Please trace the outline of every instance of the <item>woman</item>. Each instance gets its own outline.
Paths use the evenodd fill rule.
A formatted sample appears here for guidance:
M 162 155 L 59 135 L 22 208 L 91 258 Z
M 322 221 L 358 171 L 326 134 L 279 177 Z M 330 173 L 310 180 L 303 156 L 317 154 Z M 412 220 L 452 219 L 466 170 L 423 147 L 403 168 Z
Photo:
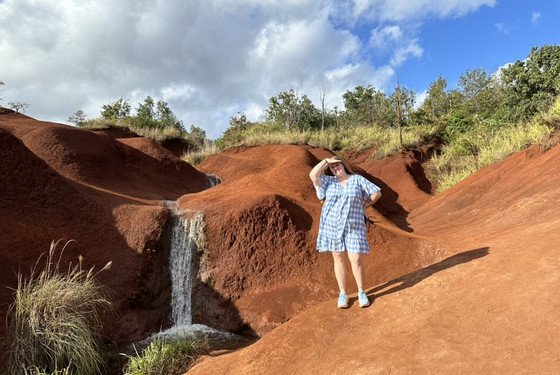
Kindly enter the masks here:
M 317 245 L 318 251 L 323 252 L 329 251 L 333 254 L 335 275 L 340 292 L 337 304 L 338 308 L 348 308 L 348 296 L 346 292 L 346 256 L 343 252 L 347 252 L 358 289 L 358 299 L 360 307 L 366 307 L 371 304 L 363 287 L 365 272 L 362 256 L 369 253 L 369 245 L 367 239 L 364 212 L 364 208 L 374 203 L 381 197 L 380 188 L 360 175 L 354 174 L 343 159 L 337 156 L 320 161 L 312 170 L 309 175 L 315 187 L 319 199 L 325 199 L 321 214 Z

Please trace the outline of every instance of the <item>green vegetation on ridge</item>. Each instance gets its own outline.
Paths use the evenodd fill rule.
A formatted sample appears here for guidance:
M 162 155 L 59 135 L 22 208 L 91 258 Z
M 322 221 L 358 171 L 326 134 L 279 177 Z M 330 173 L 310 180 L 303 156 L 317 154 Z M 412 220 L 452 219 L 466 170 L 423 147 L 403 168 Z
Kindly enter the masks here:
M 129 129 L 139 135 L 162 141 L 175 138 L 180 139 L 186 144 L 187 153 L 182 158 L 195 166 L 208 155 L 236 146 L 255 146 L 265 144 L 301 144 L 328 148 L 335 152 L 351 150 L 368 150 L 373 158 L 382 158 L 403 149 L 419 147 L 435 139 L 441 141 L 441 148 L 428 167 L 431 179 L 435 181 L 440 191 L 446 189 L 478 169 L 501 160 L 519 150 L 532 144 L 545 142 L 558 131 L 557 109 L 560 92 L 560 45 L 546 45 L 539 48 L 534 47 L 526 58 L 515 62 L 490 75 L 483 68 L 469 69 L 459 77 L 457 89 L 448 90 L 446 78 L 439 76 L 428 87 L 424 101 L 417 104 L 415 93 L 398 83 L 393 93 L 386 93 L 371 86 L 359 86 L 343 94 L 344 108 L 326 109 L 324 92 L 321 98 L 321 109 L 317 108 L 306 95 L 293 90 L 282 92 L 269 100 L 265 121 L 251 123 L 243 112 L 230 118 L 230 126 L 216 141 L 207 140 L 205 131 L 193 125 L 187 130 L 165 102 L 147 97 L 144 102 L 139 104 L 134 115 L 130 104 L 122 98 L 103 106 L 100 118 L 86 120 L 83 111 L 78 111 L 68 119 L 78 126 L 94 128 L 119 127 Z
M 555 45 L 533 48 L 525 60 L 516 62 L 489 76 L 483 69 L 468 70 L 460 76 L 457 90 L 447 90 L 447 80 L 440 76 L 429 86 L 425 100 L 420 106 L 415 107 L 415 94 L 398 84 L 393 94 L 387 95 L 371 86 L 359 86 L 343 95 L 345 111 L 336 109 L 329 111 L 316 109 L 306 97 L 291 90 L 270 99 L 267 122 L 249 122 L 244 114 L 230 119 L 230 126 L 215 143 L 218 150 L 236 146 L 255 146 L 261 144 L 303 144 L 327 148 L 336 151 L 373 149 L 371 157 L 380 159 L 402 149 L 419 147 L 434 139 L 442 140 L 441 149 L 427 166 L 439 192 L 449 188 L 478 169 L 502 160 L 508 156 L 532 144 L 543 144 L 559 130 L 560 60 L 560 47 Z M 195 163 L 204 157 L 196 155 L 186 155 L 185 160 Z

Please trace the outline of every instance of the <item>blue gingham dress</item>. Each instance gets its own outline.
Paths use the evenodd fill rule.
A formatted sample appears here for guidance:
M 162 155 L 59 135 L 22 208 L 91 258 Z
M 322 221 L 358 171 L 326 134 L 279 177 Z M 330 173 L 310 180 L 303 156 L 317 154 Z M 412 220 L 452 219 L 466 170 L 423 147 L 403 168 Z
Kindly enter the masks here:
M 363 201 L 380 190 L 380 188 L 362 176 L 353 173 L 343 187 L 335 176 L 320 175 L 321 186 L 314 185 L 319 199 L 325 199 L 321 214 L 319 231 L 317 241 L 317 249 L 321 252 L 329 251 L 336 252 L 348 251 L 350 253 L 359 253 L 370 254 L 369 245 L 367 239 L 365 222 L 364 218 Z

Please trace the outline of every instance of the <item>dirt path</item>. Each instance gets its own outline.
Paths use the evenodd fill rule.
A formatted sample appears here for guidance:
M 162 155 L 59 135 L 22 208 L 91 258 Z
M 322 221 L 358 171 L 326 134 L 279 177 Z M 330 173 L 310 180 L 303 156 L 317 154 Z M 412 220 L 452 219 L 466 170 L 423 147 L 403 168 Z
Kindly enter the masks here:
M 376 299 L 370 308 L 360 309 L 354 301 L 349 310 L 336 310 L 335 299 L 316 305 L 266 335 L 257 343 L 236 352 L 202 359 L 188 374 L 554 374 L 560 373 L 560 221 L 558 213 L 560 205 L 560 146 L 544 154 L 532 155 L 530 150 L 515 156 L 500 164 L 479 172 L 450 191 L 426 203 L 411 215 L 412 226 L 419 232 L 459 249 L 456 254 L 427 267 L 370 288 L 367 293 Z

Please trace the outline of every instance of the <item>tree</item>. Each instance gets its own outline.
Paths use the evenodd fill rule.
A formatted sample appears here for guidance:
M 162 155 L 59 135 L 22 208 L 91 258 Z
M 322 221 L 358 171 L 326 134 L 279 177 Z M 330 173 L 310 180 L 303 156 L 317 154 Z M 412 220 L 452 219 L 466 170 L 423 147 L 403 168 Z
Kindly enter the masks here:
M 382 91 L 376 90 L 373 86 L 369 85 L 366 87 L 360 86 L 356 86 L 354 91 L 347 91 L 343 96 L 344 103 L 346 110 L 346 115 L 349 121 L 362 125 L 371 126 L 375 124 L 385 126 L 391 126 L 391 115 L 392 111 L 390 101 Z
M 208 141 L 206 137 L 206 133 L 202 128 L 191 125 L 187 135 L 187 138 L 190 142 L 192 146 L 192 151 L 197 151 L 201 149 L 205 146 Z
M 459 98 L 455 98 L 455 94 L 451 95 L 446 91 L 447 85 L 447 80 L 440 75 L 436 81 L 432 82 L 428 88 L 426 97 L 421 107 L 416 110 L 414 116 L 414 122 L 421 125 L 431 124 L 442 125 L 448 116 L 453 104 L 457 102 Z
M 0 93 L 3 91 L 2 86 L 4 86 L 4 82 L 2 81 L 0 81 Z M 2 95 L 1 97 L 0 95 L 0 102 L 3 98 Z
M 414 92 L 401 85 L 397 82 L 397 87 L 393 93 L 389 97 L 389 101 L 393 110 L 391 122 L 392 126 L 393 125 L 398 123 L 398 111 L 400 107 L 401 115 L 400 113 L 401 118 L 402 126 L 407 126 L 410 120 L 410 118 L 414 110 L 414 106 L 416 101 L 416 97 Z M 398 103 L 400 100 L 400 106 Z
M 22 102 L 8 102 L 8 104 L 10 108 L 11 109 L 18 113 L 25 113 L 26 109 L 30 106 L 30 104 Z
M 102 117 L 108 120 L 117 120 L 121 118 L 128 117 L 130 116 L 131 107 L 128 101 L 123 99 L 124 98 L 120 98 L 111 104 L 103 105 L 101 113 Z
M 76 111 L 72 116 L 68 117 L 68 121 L 75 124 L 76 126 L 80 127 L 84 125 L 86 120 L 86 116 L 84 111 L 80 109 L 81 110 Z
M 485 70 L 481 68 L 473 70 L 468 70 L 464 73 L 460 75 L 458 85 L 459 91 L 463 97 L 463 101 L 467 109 L 467 112 L 471 114 L 476 114 L 480 113 L 483 98 L 483 94 L 488 87 L 489 81 Z
M 427 95 L 424 104 L 427 110 L 431 113 L 434 118 L 440 118 L 449 112 L 450 106 L 450 102 L 446 92 L 447 84 L 447 80 L 440 75 L 433 83 L 431 83 L 427 91 Z
M 266 111 L 268 120 L 284 125 L 290 131 L 294 130 L 315 129 L 320 127 L 321 119 L 319 112 L 313 105 L 310 99 L 305 95 L 301 96 L 292 89 L 290 91 L 281 93 L 277 96 L 269 99 L 269 106 Z
M 402 134 L 402 94 L 400 85 L 398 81 L 397 82 L 396 98 L 397 118 L 397 122 L 399 138 L 399 145 L 401 150 L 403 149 Z
M 142 117 L 148 119 L 154 119 L 155 114 L 154 109 L 154 103 L 153 99 L 149 96 L 144 100 L 144 103 L 139 105 L 137 109 L 137 115 L 138 117 Z
M 242 112 L 238 112 L 238 116 L 232 116 L 229 121 L 230 127 L 224 131 L 222 136 L 213 142 L 218 147 L 222 149 L 238 143 L 238 142 L 242 141 L 244 135 L 243 134 L 245 130 L 249 129 L 252 125 L 247 119 L 246 114 Z
M 182 121 L 178 120 L 173 112 L 169 107 L 168 103 L 163 101 L 159 100 L 156 105 L 156 109 L 155 118 L 161 128 L 174 128 L 183 132 L 186 131 L 183 125 Z
M 539 49 L 534 46 L 525 61 L 517 61 L 506 68 L 502 69 L 500 77 L 503 85 L 504 103 L 510 110 L 510 120 L 515 121 L 528 119 L 538 112 L 547 109 L 553 103 L 555 99 L 560 93 L 560 46 L 545 45 Z

